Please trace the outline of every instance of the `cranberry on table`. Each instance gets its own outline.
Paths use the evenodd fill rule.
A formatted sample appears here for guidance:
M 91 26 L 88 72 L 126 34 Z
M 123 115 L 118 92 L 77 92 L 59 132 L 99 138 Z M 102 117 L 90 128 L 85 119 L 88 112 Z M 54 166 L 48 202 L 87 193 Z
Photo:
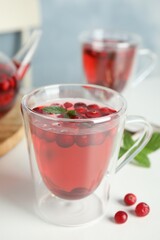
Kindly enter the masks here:
M 142 217 L 148 215 L 150 211 L 150 208 L 148 204 L 144 202 L 142 202 L 138 204 L 135 209 L 135 212 L 137 216 Z
M 129 193 L 125 195 L 124 200 L 125 204 L 129 206 L 135 204 L 137 200 L 136 196 L 132 193 Z
M 121 224 L 125 223 L 126 222 L 128 218 L 128 214 L 124 211 L 120 211 L 116 212 L 116 214 L 114 215 L 114 219 L 116 223 Z

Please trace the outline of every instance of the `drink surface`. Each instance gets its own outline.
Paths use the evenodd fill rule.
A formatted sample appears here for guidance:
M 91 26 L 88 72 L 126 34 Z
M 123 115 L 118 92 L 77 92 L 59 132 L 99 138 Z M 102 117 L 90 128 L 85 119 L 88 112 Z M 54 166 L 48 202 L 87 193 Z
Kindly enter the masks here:
M 106 122 L 102 124 L 94 124 L 91 119 L 99 118 L 105 116 L 109 116 L 117 111 L 105 106 L 101 106 L 93 102 L 87 102 L 83 100 L 76 102 L 72 99 L 68 99 L 64 101 L 60 100 L 48 105 L 35 107 L 32 111 L 39 114 L 33 114 L 30 124 L 32 138 L 37 162 L 40 173 L 45 184 L 50 191 L 57 196 L 64 199 L 71 199 L 71 200 L 84 198 L 92 193 L 99 185 L 108 167 L 116 137 L 117 126 Z M 50 118 L 41 117 L 41 114 L 45 116 L 50 116 Z M 87 120 L 81 122 L 80 119 Z

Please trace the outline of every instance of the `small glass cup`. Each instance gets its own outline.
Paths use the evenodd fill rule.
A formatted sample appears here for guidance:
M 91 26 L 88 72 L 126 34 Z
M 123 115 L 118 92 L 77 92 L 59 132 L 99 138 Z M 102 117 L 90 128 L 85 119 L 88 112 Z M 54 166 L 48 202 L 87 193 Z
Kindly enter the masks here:
M 86 79 L 89 84 L 95 84 L 104 86 L 115 90 L 124 94 L 129 88 L 137 85 L 149 75 L 154 69 L 157 57 L 155 53 L 148 49 L 140 48 L 142 40 L 140 36 L 133 33 L 117 31 L 107 31 L 103 29 L 94 29 L 93 31 L 83 32 L 80 36 L 80 40 L 82 48 L 82 57 L 83 67 Z
M 152 133 L 150 124 L 142 118 L 131 116 L 126 118 L 126 101 L 118 92 L 101 86 L 82 84 L 61 84 L 41 87 L 24 96 L 22 100 L 22 110 L 30 159 L 31 170 L 35 189 L 36 201 L 36 208 L 38 215 L 46 221 L 57 225 L 70 226 L 80 226 L 94 221 L 104 216 L 107 212 L 109 193 L 112 176 L 122 167 L 136 156 L 148 142 Z M 101 108 L 101 114 L 105 108 L 112 109 L 111 114 L 107 115 L 105 114 L 100 117 L 94 118 L 65 118 L 60 115 L 58 118 L 53 115 L 43 114 L 34 110 L 36 108 L 48 105 L 55 106 L 66 102 L 73 103 L 98 104 Z M 117 162 L 123 132 L 125 123 L 135 128 L 139 133 L 137 140 L 133 146 Z

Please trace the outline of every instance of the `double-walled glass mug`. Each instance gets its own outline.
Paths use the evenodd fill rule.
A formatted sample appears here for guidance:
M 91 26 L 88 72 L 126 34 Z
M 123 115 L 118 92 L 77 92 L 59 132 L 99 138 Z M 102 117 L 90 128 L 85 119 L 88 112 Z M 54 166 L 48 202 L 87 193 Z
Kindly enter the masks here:
M 137 85 L 149 75 L 154 69 L 157 57 L 151 50 L 147 49 L 141 48 L 141 44 L 142 40 L 141 37 L 133 33 L 124 32 L 118 31 L 107 31 L 103 29 L 96 29 L 92 31 L 84 32 L 80 35 L 81 46 L 82 48 L 82 60 L 85 77 L 88 83 L 100 85 L 111 88 L 115 90 L 124 94 L 128 88 L 133 87 Z
M 101 86 L 85 84 L 61 84 L 41 87 L 24 96 L 22 100 L 22 110 L 30 159 L 31 170 L 35 189 L 37 212 L 44 220 L 54 224 L 66 226 L 78 226 L 92 222 L 100 218 L 106 214 L 107 210 L 111 180 L 115 173 L 138 154 L 150 139 L 151 133 L 151 125 L 142 118 L 133 116 L 126 117 L 126 101 L 118 92 Z M 118 156 L 123 132 L 125 124 L 133 128 L 139 132 L 137 140 L 132 148 L 118 160 Z

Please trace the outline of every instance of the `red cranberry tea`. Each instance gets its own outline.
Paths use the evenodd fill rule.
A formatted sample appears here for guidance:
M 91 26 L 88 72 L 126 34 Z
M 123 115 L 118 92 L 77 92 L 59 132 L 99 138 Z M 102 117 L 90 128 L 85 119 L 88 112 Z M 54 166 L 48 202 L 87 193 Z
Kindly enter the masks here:
M 30 125 L 31 131 L 38 167 L 44 182 L 50 191 L 60 198 L 69 199 L 80 199 L 85 197 L 92 193 L 99 185 L 105 173 L 110 160 L 114 143 L 116 136 L 116 127 L 112 125 L 109 127 L 105 121 L 100 127 L 95 126 L 93 122 L 89 121 L 87 123 L 87 119 L 97 118 L 113 114 L 117 111 L 107 107 L 101 106 L 91 102 L 87 103 L 83 101 L 74 102 L 73 100 L 69 99 L 65 102 L 58 102 L 45 106 L 39 106 L 33 109 L 33 111 L 40 114 L 35 116 Z M 54 120 L 44 118 L 39 115 L 44 114 L 54 118 Z M 86 119 L 86 121 L 81 121 L 81 119 Z
M 142 150 L 149 140 L 152 132 L 151 127 L 143 118 L 134 116 L 126 117 L 126 101 L 119 93 L 108 88 L 96 85 L 78 84 L 55 84 L 57 85 L 46 86 L 36 89 L 22 98 L 22 111 L 24 122 L 30 160 L 30 164 L 35 191 L 36 199 L 36 212 L 41 218 L 50 223 L 63 226 L 81 226 L 99 219 L 107 213 L 110 190 L 114 173 L 118 172 L 121 168 L 137 155 L 138 152 Z M 123 135 L 125 124 L 130 129 L 137 128 L 137 132 L 141 131 L 142 134 L 138 134 L 137 141 L 141 143 L 136 147 L 134 152 L 131 148 L 118 161 L 118 155 Z M 121 223 L 127 221 L 127 216 L 124 212 L 117 215 L 115 221 Z M 129 205 L 134 204 L 136 200 L 132 193 L 124 201 Z M 142 208 L 137 208 L 136 215 Z
M 107 40 L 107 41 L 100 42 L 96 41 L 92 43 L 87 43 L 83 44 L 82 55 L 83 53 L 83 64 L 84 70 L 88 83 L 100 85 L 111 88 L 119 92 L 121 92 L 127 84 L 132 72 L 133 65 L 136 51 L 136 46 L 132 45 L 125 47 L 121 48 L 115 47 L 119 44 L 123 43 L 115 40 L 111 41 Z

